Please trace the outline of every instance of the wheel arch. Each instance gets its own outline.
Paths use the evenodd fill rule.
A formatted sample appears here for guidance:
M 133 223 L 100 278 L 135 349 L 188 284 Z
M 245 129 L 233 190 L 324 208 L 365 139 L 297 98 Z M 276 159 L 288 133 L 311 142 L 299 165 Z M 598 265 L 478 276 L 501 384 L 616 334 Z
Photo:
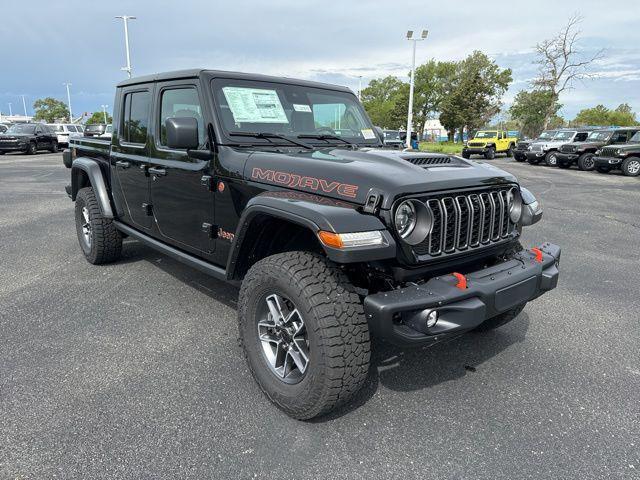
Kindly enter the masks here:
M 71 199 L 75 201 L 78 191 L 82 188 L 90 186 L 93 188 L 103 216 L 110 219 L 114 218 L 113 211 L 103 173 L 97 161 L 87 157 L 79 157 L 73 161 L 71 171 L 72 186 L 71 193 Z

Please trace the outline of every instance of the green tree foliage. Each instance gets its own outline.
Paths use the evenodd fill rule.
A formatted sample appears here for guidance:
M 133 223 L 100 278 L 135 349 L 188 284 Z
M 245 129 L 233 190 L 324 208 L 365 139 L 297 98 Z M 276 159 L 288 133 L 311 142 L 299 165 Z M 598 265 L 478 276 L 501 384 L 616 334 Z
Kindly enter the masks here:
M 466 128 L 471 131 L 481 128 L 494 116 L 499 112 L 501 105 L 501 99 L 512 79 L 511 69 L 500 69 L 497 64 L 481 51 L 474 51 L 471 55 L 455 65 L 455 72 L 450 81 L 446 86 L 440 106 L 440 120 L 444 127 L 450 132 L 450 137 L 455 129 L 462 131 Z
M 604 126 L 608 125 L 629 126 L 635 125 L 637 122 L 635 114 L 629 105 L 625 103 L 618 106 L 615 110 L 611 110 L 603 105 L 597 105 L 596 107 L 583 109 L 577 115 L 573 122 L 575 125 L 593 125 Z
M 537 137 L 548 123 L 551 128 L 552 121 L 557 124 L 558 120 L 557 113 L 561 107 L 552 91 L 546 90 L 535 90 L 531 91 L 519 91 L 509 111 L 510 116 L 518 122 L 521 132 L 528 137 Z M 548 112 L 552 112 L 550 118 Z
M 90 116 L 86 122 L 86 124 L 104 124 L 105 122 L 104 117 L 104 113 L 100 111 L 96 111 Z M 107 112 L 107 124 L 112 123 L 112 118 Z
M 433 114 L 439 111 L 448 89 L 448 85 L 452 82 L 455 77 L 456 71 L 456 62 L 438 62 L 432 59 L 416 68 L 414 83 L 414 97 L 413 120 L 415 126 L 414 130 L 422 132 L 426 122 Z M 408 97 L 407 102 L 404 106 L 405 116 L 408 109 Z
M 361 97 L 364 106 L 371 119 L 374 124 L 383 128 L 396 129 L 402 126 L 406 120 L 406 116 L 408 105 L 408 85 L 396 77 L 392 76 L 388 76 L 384 78 L 372 80 L 367 87 L 362 90 Z M 402 105 L 405 109 L 402 114 Z
M 69 119 L 69 111 L 66 105 L 62 102 L 51 97 L 48 97 L 43 99 L 39 99 L 34 102 L 33 106 L 35 113 L 34 120 L 43 120 L 47 123 L 53 123 L 60 119 Z

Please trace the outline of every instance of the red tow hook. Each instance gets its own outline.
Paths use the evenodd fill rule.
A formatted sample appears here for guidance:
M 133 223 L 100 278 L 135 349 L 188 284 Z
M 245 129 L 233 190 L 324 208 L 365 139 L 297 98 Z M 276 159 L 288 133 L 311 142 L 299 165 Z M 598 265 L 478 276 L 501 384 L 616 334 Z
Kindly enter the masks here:
M 466 277 L 462 274 L 453 271 L 452 276 L 454 276 L 458 281 L 458 282 L 455 286 L 460 289 L 463 290 L 467 289 L 467 281 Z
M 536 262 L 541 263 L 543 262 L 543 252 L 538 248 L 531 248 L 530 251 L 535 254 L 536 257 L 535 258 Z

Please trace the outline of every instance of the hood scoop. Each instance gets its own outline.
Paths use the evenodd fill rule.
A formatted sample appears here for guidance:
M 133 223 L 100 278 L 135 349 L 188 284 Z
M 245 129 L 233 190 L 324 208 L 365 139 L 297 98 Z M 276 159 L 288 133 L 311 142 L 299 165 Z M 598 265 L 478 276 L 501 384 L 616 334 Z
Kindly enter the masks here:
M 405 155 L 399 157 L 417 166 L 429 167 L 434 166 L 467 166 L 462 162 L 458 158 L 444 155 Z

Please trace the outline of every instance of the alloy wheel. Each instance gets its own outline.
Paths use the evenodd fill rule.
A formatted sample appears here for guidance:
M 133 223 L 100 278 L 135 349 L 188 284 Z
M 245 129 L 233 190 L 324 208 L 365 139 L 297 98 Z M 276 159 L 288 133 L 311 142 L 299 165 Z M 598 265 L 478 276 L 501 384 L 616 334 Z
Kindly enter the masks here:
M 635 160 L 628 163 L 627 168 L 628 173 L 632 174 L 633 175 L 637 175 L 640 171 L 640 161 Z
M 90 249 L 91 245 L 91 226 L 88 208 L 83 206 L 82 211 L 82 231 L 85 243 Z

